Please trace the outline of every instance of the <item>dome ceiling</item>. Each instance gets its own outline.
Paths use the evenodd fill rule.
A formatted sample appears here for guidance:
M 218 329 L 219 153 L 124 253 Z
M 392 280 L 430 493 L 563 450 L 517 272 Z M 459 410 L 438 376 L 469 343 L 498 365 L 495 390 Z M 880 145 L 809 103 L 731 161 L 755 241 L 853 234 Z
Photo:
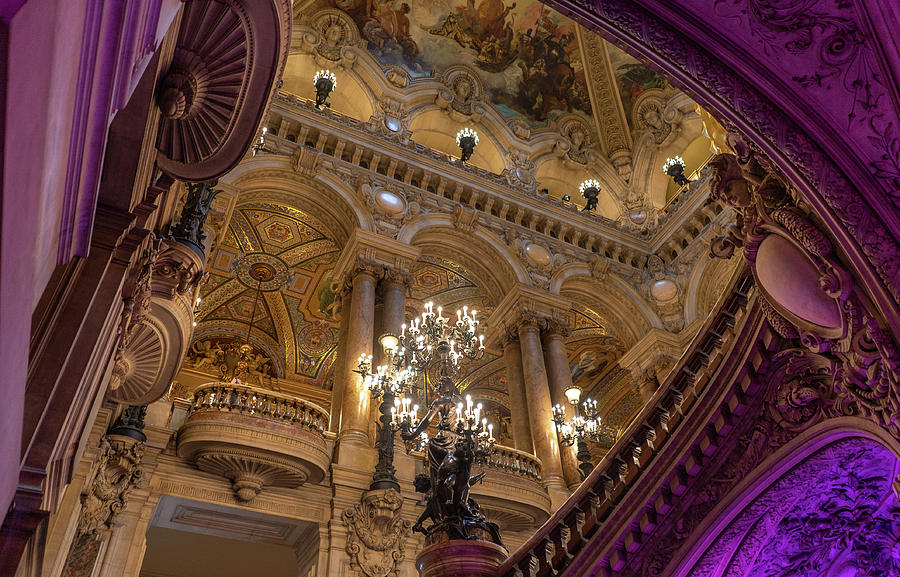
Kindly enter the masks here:
M 337 343 L 339 316 L 334 296 L 335 284 L 329 275 L 340 252 L 329 232 L 318 219 L 297 209 L 276 203 L 259 202 L 238 205 L 231 218 L 224 239 L 213 253 L 208 281 L 202 288 L 193 348 L 194 367 L 211 369 L 202 360 L 205 352 L 235 340 L 245 343 L 251 316 L 253 320 L 250 342 L 272 364 L 266 375 L 297 379 L 328 388 Z M 254 266 L 269 266 L 282 275 L 279 282 L 263 283 L 258 301 L 256 297 L 256 285 L 246 272 Z

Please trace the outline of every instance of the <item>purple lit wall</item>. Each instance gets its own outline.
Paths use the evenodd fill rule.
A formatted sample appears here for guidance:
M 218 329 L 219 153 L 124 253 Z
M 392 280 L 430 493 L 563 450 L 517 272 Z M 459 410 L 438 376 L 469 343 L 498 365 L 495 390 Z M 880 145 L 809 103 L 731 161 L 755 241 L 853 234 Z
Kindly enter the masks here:
M 896 457 L 887 449 L 866 438 L 846 438 L 814 453 L 776 480 L 739 512 L 713 540 L 693 565 L 675 573 L 681 577 L 883 577 L 900 575 L 900 505 L 892 488 L 892 481 L 900 468 Z

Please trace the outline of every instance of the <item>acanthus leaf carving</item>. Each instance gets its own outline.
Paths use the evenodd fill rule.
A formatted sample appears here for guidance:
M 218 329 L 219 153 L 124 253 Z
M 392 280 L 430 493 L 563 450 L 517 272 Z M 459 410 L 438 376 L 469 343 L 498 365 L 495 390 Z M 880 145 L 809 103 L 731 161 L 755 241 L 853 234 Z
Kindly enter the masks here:
M 134 439 L 125 437 L 105 435 L 101 440 L 99 454 L 94 464 L 93 475 L 81 497 L 82 506 L 77 529 L 79 535 L 99 535 L 111 529 L 118 514 L 125 508 L 128 494 L 138 485 L 143 476 L 144 470 L 141 463 L 145 449 L 145 444 Z
M 897 347 L 866 304 L 866 296 L 857 290 L 850 275 L 835 258 L 831 241 L 792 201 L 784 180 L 774 171 L 770 161 L 738 139 L 735 148 L 739 155 L 718 154 L 710 162 L 712 197 L 733 208 L 737 214 L 737 223 L 729 230 L 729 237 L 718 239 L 724 245 L 743 245 L 745 258 L 754 274 L 763 297 L 763 311 L 773 327 L 782 337 L 799 340 L 799 345 L 820 356 L 833 366 L 828 386 L 834 398 L 832 405 L 873 420 L 896 435 L 900 429 L 899 369 Z M 770 280 L 772 271 L 790 264 L 800 267 L 801 274 L 815 277 L 815 283 L 793 284 L 788 292 Z M 796 293 L 803 291 L 802 298 L 818 302 L 817 311 L 827 311 L 818 315 L 798 305 Z M 763 245 L 773 242 L 781 250 L 775 255 L 771 249 L 766 252 Z

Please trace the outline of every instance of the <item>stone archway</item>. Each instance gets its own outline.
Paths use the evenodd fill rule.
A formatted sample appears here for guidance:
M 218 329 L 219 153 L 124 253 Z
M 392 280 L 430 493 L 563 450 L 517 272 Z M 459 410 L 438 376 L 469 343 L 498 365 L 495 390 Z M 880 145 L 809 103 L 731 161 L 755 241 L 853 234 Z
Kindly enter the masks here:
M 900 568 L 900 505 L 890 485 L 900 466 L 895 455 L 880 443 L 866 437 L 851 436 L 836 439 L 818 448 L 807 446 L 808 454 L 789 468 L 775 472 L 752 484 L 727 507 L 708 521 L 711 527 L 672 575 L 679 577 L 783 577 L 801 575 L 829 577 L 864 577 L 897 574 Z
M 897 191 L 900 180 L 897 109 L 889 104 L 898 100 L 891 71 L 880 69 L 880 62 L 892 62 L 872 39 L 884 34 L 892 18 L 871 2 L 857 1 L 873 13 L 870 21 L 879 21 L 878 28 L 870 22 L 867 11 L 859 8 L 839 8 L 836 2 L 798 2 L 776 9 L 743 0 L 708 2 L 684 0 L 664 4 L 650 0 L 618 0 L 596 3 L 556 0 L 548 4 L 632 51 L 659 68 L 703 106 L 718 113 L 732 128 L 748 136 L 790 178 L 839 244 L 894 333 L 900 332 L 900 263 L 895 255 L 900 252 Z

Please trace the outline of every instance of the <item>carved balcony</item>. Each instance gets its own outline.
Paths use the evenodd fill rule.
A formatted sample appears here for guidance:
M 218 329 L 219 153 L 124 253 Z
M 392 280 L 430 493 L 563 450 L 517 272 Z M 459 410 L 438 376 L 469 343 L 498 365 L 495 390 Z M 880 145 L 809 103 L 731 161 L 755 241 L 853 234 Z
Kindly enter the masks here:
M 228 478 L 232 483 L 237 498 L 242 501 L 250 501 L 265 487 L 295 488 L 305 483 L 317 483 L 325 477 L 331 460 L 324 434 L 328 419 L 327 412 L 314 404 L 294 397 L 236 383 L 219 383 L 206 384 L 196 391 L 186 419 L 178 433 L 177 450 L 179 456 L 192 460 L 201 470 Z
M 503 446 L 497 445 L 485 466 L 486 474 L 482 482 L 475 485 L 471 491 L 487 518 L 500 526 L 501 531 L 526 531 L 533 530 L 549 518 L 551 507 L 550 499 L 541 482 L 541 463 L 537 458 L 529 453 Z

